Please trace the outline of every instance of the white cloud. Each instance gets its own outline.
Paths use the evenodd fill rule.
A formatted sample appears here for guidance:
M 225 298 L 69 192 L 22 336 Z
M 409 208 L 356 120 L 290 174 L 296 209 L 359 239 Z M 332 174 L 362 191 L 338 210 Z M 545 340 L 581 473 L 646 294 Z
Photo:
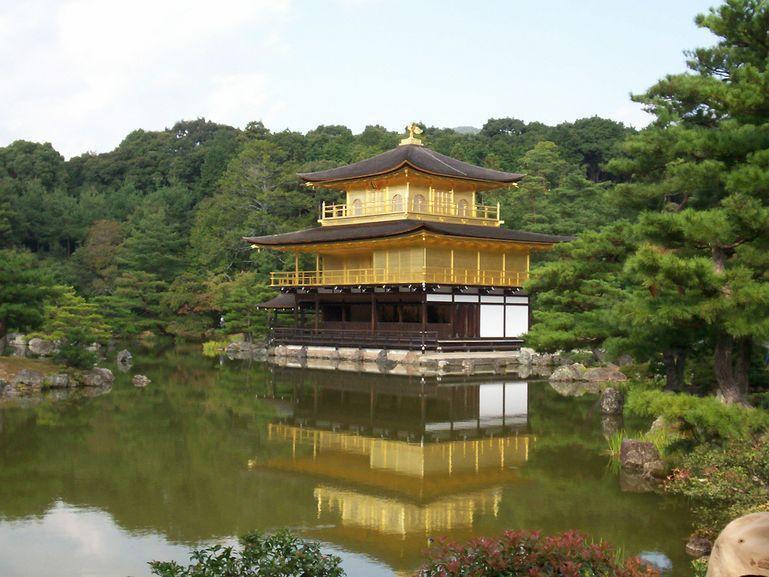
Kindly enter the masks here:
M 0 74 L 5 80 L 0 86 L 0 146 L 19 138 L 51 142 L 68 157 L 89 150 L 109 150 L 132 128 L 160 129 L 182 118 L 208 117 L 216 121 L 243 124 L 251 119 L 268 117 L 281 108 L 279 95 L 264 69 L 269 57 L 286 49 L 281 34 L 292 14 L 291 0 L 220 0 L 215 3 L 198 0 L 66 0 L 62 2 L 40 2 L 0 4 Z

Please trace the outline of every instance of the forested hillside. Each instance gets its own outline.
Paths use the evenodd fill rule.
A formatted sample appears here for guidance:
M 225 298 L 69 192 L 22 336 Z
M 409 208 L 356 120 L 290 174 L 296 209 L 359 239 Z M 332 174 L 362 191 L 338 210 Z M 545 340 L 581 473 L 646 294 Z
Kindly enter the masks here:
M 252 251 L 240 237 L 281 232 L 315 225 L 320 201 L 334 199 L 333 193 L 310 190 L 301 185 L 295 173 L 337 166 L 365 158 L 396 146 L 402 135 L 374 125 L 357 134 L 342 126 L 321 126 L 305 134 L 294 132 L 272 132 L 257 121 L 242 130 L 202 120 L 180 122 L 161 132 L 133 131 L 112 153 L 84 155 L 65 160 L 51 145 L 19 141 L 0 149 L 0 247 L 6 260 L 15 259 L 15 267 L 29 267 L 31 278 L 50 276 L 38 285 L 73 286 L 78 307 L 97 307 L 114 334 L 129 335 L 149 331 L 199 339 L 224 321 L 229 332 L 250 331 L 262 323 L 252 306 L 269 296 L 268 272 L 286 267 L 280 255 Z M 594 229 L 615 219 L 618 211 L 605 199 L 614 182 L 605 165 L 617 155 L 618 145 L 633 131 L 616 122 L 596 117 L 553 126 L 507 118 L 489 120 L 478 133 L 426 127 L 423 137 L 428 147 L 463 160 L 494 168 L 525 172 L 528 176 L 519 188 L 486 193 L 486 202 L 500 202 L 507 227 L 566 234 Z M 43 320 L 32 312 L 8 317 L 9 330 L 35 328 Z M 62 298 L 42 295 L 38 298 L 58 303 Z

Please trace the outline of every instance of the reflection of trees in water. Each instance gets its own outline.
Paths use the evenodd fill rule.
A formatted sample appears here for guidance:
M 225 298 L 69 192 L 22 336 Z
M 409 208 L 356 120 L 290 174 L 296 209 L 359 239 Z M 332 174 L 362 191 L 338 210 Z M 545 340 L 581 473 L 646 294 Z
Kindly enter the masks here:
M 299 527 L 317 537 L 380 557 L 397 569 L 415 567 L 429 530 L 409 532 L 393 541 L 370 529 L 342 524 L 336 504 L 391 501 L 393 510 L 403 510 L 415 528 L 423 507 L 438 520 L 441 499 L 451 502 L 463 519 L 462 494 L 475 494 L 478 504 L 470 522 L 452 531 L 452 535 L 486 534 L 517 526 L 555 530 L 578 527 L 625 546 L 627 551 L 658 548 L 660 539 L 673 544 L 666 551 L 678 551 L 677 538 L 685 536 L 686 515 L 676 507 L 664 515 L 655 510 L 662 503 L 657 497 L 620 495 L 616 478 L 606 472 L 599 416 L 593 407 L 595 398 L 562 398 L 545 385 L 528 385 L 528 431 L 537 439 L 529 444 L 528 461 L 520 462 L 507 474 L 474 485 L 470 480 L 479 478 L 469 470 L 466 481 L 454 474 L 452 490 L 418 497 L 342 478 L 321 480 L 315 474 L 268 469 L 264 464 L 291 454 L 290 441 L 268 442 L 268 425 L 288 412 L 304 420 L 314 406 L 313 387 L 335 386 L 320 404 L 325 419 L 333 415 L 348 417 L 347 430 L 363 417 L 360 434 L 367 434 L 371 387 L 381 389 L 376 435 L 388 437 L 382 424 L 401 424 L 407 434 L 400 441 L 424 431 L 423 423 L 447 422 L 450 395 L 464 395 L 453 416 L 468 421 L 475 411 L 472 382 L 445 382 L 439 387 L 416 379 L 282 369 L 273 373 L 262 364 L 219 363 L 196 354 L 172 348 L 151 359 L 137 356 L 134 371 L 149 375 L 153 384 L 142 390 L 130 386 L 130 375 L 118 374 L 112 393 L 102 397 L 0 411 L 0 516 L 13 519 L 44 513 L 58 498 L 72 505 L 103 508 L 125 529 L 158 532 L 177 542 L 190 543 L 256 529 Z M 468 439 L 499 438 L 497 425 L 468 435 Z M 344 391 L 347 396 L 344 411 L 334 411 L 334 401 Z M 324 486 L 322 518 L 317 515 L 318 488 Z

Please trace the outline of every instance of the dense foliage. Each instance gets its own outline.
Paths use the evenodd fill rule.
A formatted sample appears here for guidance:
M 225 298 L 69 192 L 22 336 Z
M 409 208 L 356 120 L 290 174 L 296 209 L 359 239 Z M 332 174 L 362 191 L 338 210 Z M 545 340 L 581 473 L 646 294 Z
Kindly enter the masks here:
M 550 536 L 520 531 L 508 531 L 498 537 L 473 539 L 464 543 L 439 541 L 429 549 L 427 562 L 418 573 L 419 577 L 512 577 L 522 575 L 541 577 L 556 575 L 563 577 L 635 577 L 655 575 L 655 571 L 634 559 L 622 561 L 616 549 L 605 543 L 594 543 L 582 534 L 571 532 Z
M 341 577 L 344 573 L 340 566 L 341 561 L 338 556 L 322 554 L 317 543 L 303 541 L 285 531 L 264 537 L 257 533 L 250 533 L 240 538 L 240 549 L 215 545 L 208 548 L 192 551 L 192 563 L 186 568 L 174 562 L 161 562 L 155 561 L 150 563 L 153 574 L 162 577 Z
M 726 524 L 733 519 L 752 512 L 769 511 L 769 436 L 748 441 L 733 441 L 723 446 L 703 445 L 684 457 L 681 467 L 675 470 L 665 487 L 671 492 L 691 498 L 697 521 L 698 532 L 708 537 L 715 537 Z

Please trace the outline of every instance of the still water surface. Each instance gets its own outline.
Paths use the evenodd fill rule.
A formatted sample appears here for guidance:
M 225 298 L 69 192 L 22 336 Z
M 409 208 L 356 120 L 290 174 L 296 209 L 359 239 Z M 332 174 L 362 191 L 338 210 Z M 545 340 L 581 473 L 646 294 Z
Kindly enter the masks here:
M 626 554 L 661 552 L 672 560 L 674 576 L 689 575 L 683 544 L 691 524 L 686 507 L 679 501 L 654 495 L 621 492 L 617 476 L 607 467 L 606 444 L 594 396 L 563 397 L 546 383 L 503 378 L 436 380 L 295 369 L 271 369 L 264 364 L 207 360 L 191 349 L 173 349 L 151 356 L 139 356 L 132 370 L 152 378 L 149 388 L 137 389 L 120 372 L 112 391 L 99 397 L 0 408 L 0 576 L 119 577 L 149 575 L 147 560 L 185 560 L 191 546 L 225 541 L 250 530 L 269 531 L 285 527 L 317 540 L 342 557 L 348 576 L 410 575 L 417 568 L 428 537 L 444 535 L 460 539 L 519 527 L 550 532 L 578 529 L 621 546 Z

